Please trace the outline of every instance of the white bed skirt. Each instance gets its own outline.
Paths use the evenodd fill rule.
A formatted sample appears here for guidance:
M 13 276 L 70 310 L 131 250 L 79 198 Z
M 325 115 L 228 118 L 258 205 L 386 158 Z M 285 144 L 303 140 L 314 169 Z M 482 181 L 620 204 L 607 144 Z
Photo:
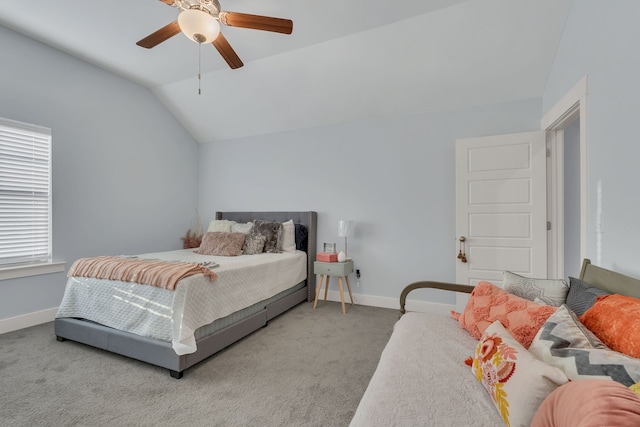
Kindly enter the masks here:
M 148 337 L 170 342 L 176 354 L 181 355 L 196 352 L 195 329 L 266 299 L 294 286 L 307 278 L 307 260 L 304 252 L 250 255 L 231 257 L 208 256 L 196 254 L 193 249 L 180 250 L 139 255 L 139 258 L 201 263 L 213 261 L 219 265 L 213 269 L 218 276 L 216 280 L 210 281 L 201 274 L 188 277 L 179 282 L 175 291 L 128 282 L 72 277 L 68 279 L 64 296 L 55 318 L 70 317 L 84 318 L 117 329 Z

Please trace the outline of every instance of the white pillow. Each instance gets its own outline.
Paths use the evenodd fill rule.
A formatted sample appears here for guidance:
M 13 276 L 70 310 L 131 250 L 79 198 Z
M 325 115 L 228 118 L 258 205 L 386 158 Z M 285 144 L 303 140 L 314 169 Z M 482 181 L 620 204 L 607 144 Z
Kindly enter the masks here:
M 235 232 L 239 233 L 248 234 L 252 228 L 253 224 L 252 222 L 242 223 L 238 223 L 234 221 L 233 221 L 231 225 L 231 232 Z
M 533 301 L 537 299 L 541 300 L 546 305 L 558 307 L 565 303 L 569 288 L 568 284 L 564 280 L 558 279 L 538 279 L 525 277 L 508 271 L 503 271 L 503 289 L 517 296 Z
M 296 252 L 295 235 L 295 226 L 293 220 L 288 220 L 290 221 L 283 222 L 282 243 L 282 252 Z
M 568 378 L 563 371 L 539 360 L 514 339 L 497 319 L 486 329 L 479 342 L 472 359 L 471 371 L 482 384 L 489 393 L 500 415 L 507 426 L 529 426 L 538 408 L 546 397 L 559 386 L 568 382 Z
M 210 232 L 231 232 L 232 222 L 234 221 L 226 220 L 212 220 L 210 223 L 207 231 Z

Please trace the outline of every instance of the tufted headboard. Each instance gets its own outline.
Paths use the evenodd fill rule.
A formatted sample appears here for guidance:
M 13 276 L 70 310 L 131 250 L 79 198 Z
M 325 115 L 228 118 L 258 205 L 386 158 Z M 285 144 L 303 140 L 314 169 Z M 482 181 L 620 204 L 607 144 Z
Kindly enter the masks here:
M 272 212 L 223 212 L 217 211 L 214 219 L 224 219 L 239 222 L 250 222 L 256 220 L 262 220 L 284 222 L 292 219 L 295 224 L 301 224 L 305 226 L 308 232 L 306 254 L 307 252 L 307 277 L 306 281 L 307 285 L 308 301 L 313 301 L 315 298 L 315 289 L 313 269 L 313 263 L 316 259 L 317 237 L 317 212 L 313 211 Z

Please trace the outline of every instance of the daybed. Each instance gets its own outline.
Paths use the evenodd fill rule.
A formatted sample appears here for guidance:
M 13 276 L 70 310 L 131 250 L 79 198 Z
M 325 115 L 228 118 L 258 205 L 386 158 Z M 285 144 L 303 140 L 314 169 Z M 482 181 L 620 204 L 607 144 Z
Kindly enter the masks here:
M 432 288 L 471 294 L 475 287 L 437 282 L 417 282 L 406 287 L 400 295 L 401 315 L 349 426 L 469 426 L 534 425 L 538 426 L 607 425 L 640 425 L 640 397 L 631 390 L 640 380 L 640 354 L 630 357 L 607 347 L 580 322 L 569 306 L 583 312 L 592 306 L 580 319 L 588 321 L 585 317 L 614 296 L 599 297 L 608 293 L 630 296 L 636 306 L 619 310 L 604 321 L 607 328 L 613 328 L 621 312 L 628 312 L 637 319 L 637 323 L 624 331 L 631 342 L 640 340 L 640 299 L 640 281 L 593 265 L 585 259 L 579 279 L 571 278 L 571 286 L 567 286 L 564 303 L 558 307 L 540 306 L 554 313 L 537 320 L 542 326 L 533 331 L 528 330 L 530 346 L 522 346 L 502 325 L 515 319 L 505 317 L 495 322 L 490 317 L 493 306 L 485 312 L 481 306 L 482 292 L 472 293 L 464 313 L 448 316 L 440 314 L 405 312 L 406 296 L 415 289 Z M 468 321 L 468 315 L 484 317 L 486 329 L 478 341 L 462 324 Z M 537 304 L 529 299 L 501 294 L 500 298 L 509 298 L 508 304 Z M 622 411 L 614 412 L 619 406 L 625 406 Z M 517 358 L 503 349 L 511 349 Z M 491 371 L 491 363 L 500 365 Z
M 313 301 L 315 296 L 312 264 L 316 256 L 316 237 L 317 213 L 310 211 L 297 212 L 216 212 L 216 222 L 232 221 L 234 225 L 249 225 L 255 220 L 283 223 L 293 221 L 298 239 L 297 246 L 291 253 L 272 253 L 226 257 L 200 255 L 191 250 L 141 255 L 133 258 L 183 261 L 211 267 L 217 277 L 210 283 L 202 273 L 180 279 L 172 290 L 142 284 L 102 279 L 69 277 L 63 300 L 55 320 L 55 333 L 59 341 L 72 340 L 136 359 L 168 369 L 172 377 L 181 378 L 185 370 L 267 324 L 269 320 L 304 301 Z M 111 308 L 112 300 L 118 299 L 118 308 Z M 295 271 L 284 270 L 283 265 L 291 266 Z M 266 293 L 264 287 L 268 281 L 270 293 Z M 274 284 L 270 282 L 272 276 L 276 276 Z

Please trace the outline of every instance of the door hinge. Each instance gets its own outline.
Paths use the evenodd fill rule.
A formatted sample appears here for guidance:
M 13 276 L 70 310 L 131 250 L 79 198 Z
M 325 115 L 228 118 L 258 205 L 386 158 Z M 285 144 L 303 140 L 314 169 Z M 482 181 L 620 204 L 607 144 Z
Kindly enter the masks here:
M 549 221 L 547 221 L 547 229 L 548 231 L 551 230 L 551 222 Z
M 546 157 L 549 158 L 551 157 L 551 150 L 552 149 L 548 148 L 546 150 Z

